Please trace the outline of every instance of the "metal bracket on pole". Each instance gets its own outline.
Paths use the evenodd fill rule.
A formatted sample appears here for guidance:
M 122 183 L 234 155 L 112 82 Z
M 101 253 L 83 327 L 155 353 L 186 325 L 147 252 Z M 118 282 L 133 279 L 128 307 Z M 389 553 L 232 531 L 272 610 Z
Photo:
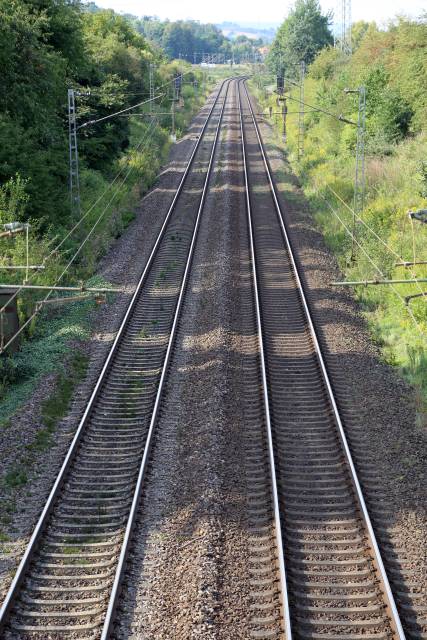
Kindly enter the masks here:
M 411 279 L 381 279 L 369 280 L 347 281 L 335 281 L 330 283 L 331 286 L 375 286 L 380 285 L 403 284 L 412 284 L 425 283 L 427 282 L 427 278 L 415 278 Z
M 413 299 L 422 297 L 426 297 L 427 299 L 427 291 L 423 292 L 406 296 L 405 297 L 405 305 L 408 306 L 410 301 Z

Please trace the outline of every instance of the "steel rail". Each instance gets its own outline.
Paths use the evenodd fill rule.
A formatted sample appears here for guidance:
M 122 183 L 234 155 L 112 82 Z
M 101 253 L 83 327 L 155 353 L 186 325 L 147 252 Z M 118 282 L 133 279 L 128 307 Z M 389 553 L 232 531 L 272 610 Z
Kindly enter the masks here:
M 245 82 L 243 84 L 249 107 L 251 119 L 253 123 L 269 184 L 277 215 L 301 301 L 327 391 L 340 437 L 347 460 L 356 496 L 368 535 L 373 560 L 379 574 L 384 592 L 384 596 L 388 611 L 392 628 L 399 640 L 405 640 L 405 636 L 387 575 L 359 481 L 335 397 L 310 310 L 289 236 L 285 220 L 279 201 L 275 184 L 269 162 L 266 155 L 265 148 Z
M 262 382 L 262 391 L 267 434 L 271 479 L 276 543 L 278 558 L 279 574 L 282 602 L 282 610 L 286 640 L 292 640 L 292 636 L 287 585 L 287 579 L 284 556 L 278 491 L 271 420 L 267 376 L 267 370 L 264 347 L 263 327 L 261 317 L 259 292 L 252 218 L 252 211 L 246 155 L 246 141 L 243 124 L 243 116 L 240 93 L 238 88 L 238 101 L 243 164 L 245 187 L 246 210 L 248 222 L 253 285 L 254 291 L 257 330 L 258 336 Z
M 220 87 L 198 137 L 165 218 L 149 257 L 124 316 L 112 345 L 86 407 L 77 429 L 41 514 L 22 558 L 15 573 L 13 580 L 0 610 L 0 632 L 4 629 L 8 617 L 18 593 L 21 584 L 25 578 L 25 574 L 37 550 L 38 544 L 48 522 L 48 518 L 53 509 L 60 490 L 73 461 L 83 434 L 86 424 L 107 374 L 112 360 L 116 353 L 124 332 L 144 285 L 168 224 L 192 166 L 196 154 L 204 137 L 204 135 L 225 84 L 231 81 L 227 79 L 222 82 Z M 225 105 L 225 101 L 221 113 Z
M 118 599 L 132 533 L 145 474 L 151 449 L 153 434 L 158 415 L 168 368 L 175 339 L 192 262 L 202 214 L 211 177 L 213 164 L 220 132 L 226 103 L 231 80 L 227 84 L 225 95 L 216 130 L 198 211 L 195 225 L 181 286 L 162 370 L 143 455 L 125 534 L 109 602 L 105 621 L 100 640 L 107 640 L 109 636 L 114 620 L 114 612 Z

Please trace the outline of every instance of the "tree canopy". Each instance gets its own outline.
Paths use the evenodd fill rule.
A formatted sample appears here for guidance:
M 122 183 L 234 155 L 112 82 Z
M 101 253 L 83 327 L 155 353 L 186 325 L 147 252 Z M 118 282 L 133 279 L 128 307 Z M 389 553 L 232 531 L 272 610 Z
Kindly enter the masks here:
M 69 213 L 67 193 L 68 167 L 67 123 L 67 89 L 72 87 L 83 92 L 90 90 L 90 97 L 79 97 L 79 112 L 80 122 L 95 116 L 100 117 L 138 101 L 138 96 L 132 95 L 148 89 L 148 65 L 150 60 L 159 55 L 125 18 L 110 11 L 85 12 L 79 0 L 0 0 L 0 63 L 2 70 L 0 78 L 0 184 L 4 184 L 18 174 L 25 183 L 29 196 L 26 215 L 45 226 L 64 222 Z M 129 143 L 129 124 L 126 118 L 93 126 L 82 132 L 80 149 L 83 165 L 107 174 L 118 156 Z
M 172 22 L 167 20 L 163 22 L 153 17 L 147 16 L 141 19 L 133 18 L 135 26 L 146 38 L 163 49 L 170 58 L 181 58 L 191 62 L 200 62 L 203 54 L 222 54 L 227 59 L 235 58 L 237 60 L 246 59 L 254 54 L 263 43 L 263 40 L 250 38 L 243 34 L 232 40 L 228 39 L 217 26 L 210 24 L 203 24 L 192 20 Z
M 284 69 L 290 69 L 290 73 L 302 60 L 308 65 L 313 61 L 320 50 L 333 43 L 333 37 L 329 27 L 331 15 L 322 13 L 318 0 L 296 0 L 295 5 L 281 26 L 273 43 L 269 58 L 270 66 L 277 72 Z

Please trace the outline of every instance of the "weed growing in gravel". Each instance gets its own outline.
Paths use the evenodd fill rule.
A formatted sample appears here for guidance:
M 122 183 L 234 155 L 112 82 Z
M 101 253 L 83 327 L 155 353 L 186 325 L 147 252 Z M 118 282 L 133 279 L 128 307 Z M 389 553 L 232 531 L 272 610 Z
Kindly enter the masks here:
M 13 499 L 9 499 L 4 501 L 2 507 L 2 511 L 0 515 L 0 525 L 7 525 L 11 523 L 12 519 L 12 515 L 16 510 L 16 504 Z
M 72 555 L 81 553 L 83 549 L 82 547 L 69 547 L 66 546 L 61 548 L 61 553 L 63 554 Z
M 21 467 L 16 466 L 8 471 L 5 475 L 3 481 L 5 486 L 10 489 L 20 487 L 26 484 L 28 480 L 27 471 Z
M 122 223 L 125 230 L 130 224 L 133 220 L 135 220 L 136 216 L 135 212 L 131 210 L 126 210 L 128 211 L 124 211 L 121 215 L 122 221 Z
M 5 543 L 10 542 L 10 537 L 5 533 L 0 530 L 0 554 L 4 555 L 10 552 L 10 550 L 6 547 L 8 546 L 3 546 Z
M 43 402 L 41 416 L 44 427 L 38 431 L 34 442 L 29 446 L 30 450 L 44 451 L 51 445 L 52 437 L 58 423 L 65 415 L 69 406 L 75 386 L 85 375 L 88 364 L 88 358 L 85 354 L 79 353 L 75 353 L 70 363 L 69 371 L 60 373 L 55 390 L 49 399 Z
M 167 272 L 171 272 L 175 270 L 177 266 L 177 264 L 176 260 L 172 260 L 174 261 L 171 261 L 167 264 L 166 269 Z
M 416 388 L 415 400 L 417 408 L 417 427 L 427 427 L 427 355 L 425 351 L 419 350 L 409 347 L 408 350 L 408 364 L 403 368 L 407 377 Z
M 18 462 L 5 473 L 2 479 L 2 490 L 13 497 L 5 501 L 0 519 L 1 525 L 9 525 L 12 520 L 12 514 L 15 510 L 15 500 L 16 492 L 28 482 L 30 471 L 35 459 L 35 453 L 44 451 L 51 445 L 52 437 L 58 423 L 64 416 L 68 409 L 75 386 L 85 374 L 88 362 L 87 356 L 78 352 L 73 355 L 67 371 L 62 370 L 59 375 L 56 387 L 51 397 L 42 403 L 41 420 L 43 426 L 36 434 L 34 441 L 26 447 Z

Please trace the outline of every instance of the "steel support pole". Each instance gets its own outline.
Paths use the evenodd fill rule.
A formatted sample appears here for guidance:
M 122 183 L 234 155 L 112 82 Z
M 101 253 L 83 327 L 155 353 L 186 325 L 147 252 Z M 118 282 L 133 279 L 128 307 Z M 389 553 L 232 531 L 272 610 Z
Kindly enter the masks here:
M 366 117 L 366 91 L 365 86 L 361 86 L 358 90 L 359 99 L 358 104 L 357 138 L 356 147 L 355 173 L 354 186 L 353 213 L 352 236 L 352 246 L 351 259 L 354 260 L 356 248 L 356 239 L 357 219 L 363 214 L 365 199 L 365 139 Z
M 298 159 L 300 160 L 304 154 L 304 115 L 305 117 L 304 108 L 304 102 L 305 68 L 305 62 L 301 60 L 300 67 L 300 109 L 299 113 L 298 134 Z
M 150 62 L 149 69 L 149 93 L 150 101 L 154 100 L 155 91 L 154 82 L 154 65 Z
M 76 112 L 75 103 L 75 93 L 74 89 L 68 89 L 68 107 L 69 129 L 69 184 L 70 194 L 71 214 L 72 218 L 80 218 L 81 214 L 80 192 L 79 171 L 79 164 L 77 138 Z

